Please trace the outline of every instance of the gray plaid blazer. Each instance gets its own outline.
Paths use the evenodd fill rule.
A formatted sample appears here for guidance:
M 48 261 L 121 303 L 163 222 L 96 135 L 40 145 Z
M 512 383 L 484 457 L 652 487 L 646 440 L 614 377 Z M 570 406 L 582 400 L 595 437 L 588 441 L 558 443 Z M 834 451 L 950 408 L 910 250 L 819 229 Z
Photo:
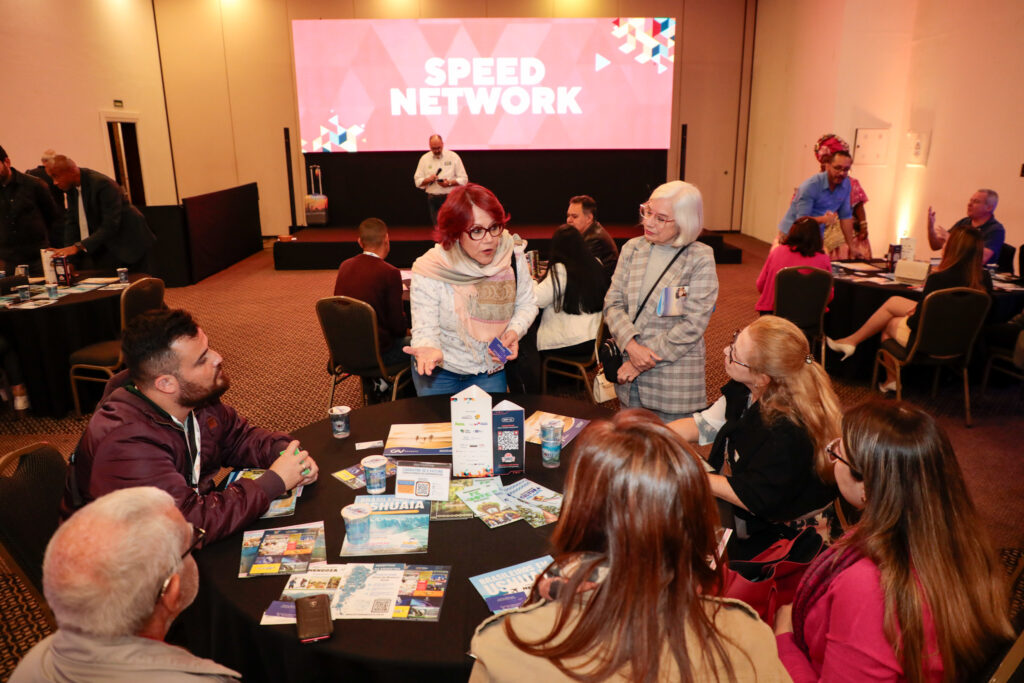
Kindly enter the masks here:
M 645 292 L 639 291 L 653 245 L 641 236 L 632 239 L 623 246 L 604 306 L 604 315 L 609 331 L 621 350 L 632 339 L 652 350 L 663 359 L 653 368 L 641 374 L 636 381 L 642 407 L 670 413 L 693 412 L 707 407 L 705 380 L 705 353 L 704 334 L 717 299 L 718 283 L 713 250 L 703 243 L 695 242 L 675 261 L 657 284 L 655 290 L 634 325 L 632 321 Z M 655 314 L 659 290 L 670 286 L 687 286 L 687 294 L 684 315 L 675 317 L 659 317 Z M 628 399 L 629 383 L 616 386 L 617 395 L 624 405 Z

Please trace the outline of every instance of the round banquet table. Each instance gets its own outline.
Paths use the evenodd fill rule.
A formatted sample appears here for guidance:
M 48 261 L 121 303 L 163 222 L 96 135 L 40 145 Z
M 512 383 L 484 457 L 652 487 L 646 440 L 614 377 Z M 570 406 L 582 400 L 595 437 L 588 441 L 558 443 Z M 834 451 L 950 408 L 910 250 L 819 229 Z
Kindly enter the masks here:
M 70 366 L 69 357 L 71 353 L 90 344 L 119 338 L 120 332 L 120 296 L 123 290 L 102 287 L 93 291 L 66 295 L 53 304 L 35 309 L 0 309 L 0 332 L 9 339 L 18 355 L 33 414 L 63 418 L 73 406 L 69 376 Z M 88 401 L 87 385 L 101 388 L 95 393 L 99 397 L 102 385 L 84 382 L 80 386 L 84 406 Z M 148 276 L 143 274 L 131 274 L 128 278 L 132 281 Z
M 835 278 L 834 283 L 834 297 L 830 303 L 825 325 L 826 334 L 833 339 L 844 337 L 855 331 L 891 296 L 900 296 L 917 301 L 922 300 L 922 290 L 899 284 L 882 284 L 864 281 L 858 278 L 845 279 Z M 841 355 L 829 349 L 826 367 L 830 375 L 850 380 L 870 381 L 875 356 L 880 344 L 879 334 L 858 345 L 856 353 L 845 361 L 841 361 Z M 996 291 L 992 294 L 992 306 L 985 324 L 992 324 L 1006 321 L 1024 308 L 1024 290 Z
M 473 661 L 466 653 L 475 627 L 491 613 L 469 581 L 470 577 L 548 554 L 548 538 L 555 524 L 534 528 L 521 521 L 491 529 L 477 519 L 430 522 L 428 553 L 384 556 L 339 557 L 345 527 L 339 510 L 366 489 L 353 490 L 330 475 L 382 449 L 354 450 L 357 442 L 386 439 L 391 425 L 450 421 L 449 399 L 445 395 L 401 400 L 362 408 L 351 413 L 351 437 L 332 439 L 327 418 L 293 433 L 316 460 L 320 470 L 318 482 L 305 488 L 293 516 L 258 520 L 250 528 L 270 528 L 323 520 L 328 563 L 363 562 L 451 565 L 449 581 L 438 622 L 407 622 L 392 620 L 335 620 L 332 638 L 311 644 L 299 644 L 294 625 L 259 626 L 262 612 L 282 593 L 287 576 L 237 578 L 241 546 L 241 532 L 194 553 L 201 574 L 198 599 L 180 618 L 170 638 L 197 653 L 242 672 L 245 681 L 309 681 L 345 679 L 363 681 L 466 681 Z M 588 403 L 559 397 L 514 395 L 507 397 L 524 408 L 526 417 L 539 410 L 585 419 L 610 417 L 611 410 Z M 524 477 L 561 493 L 575 440 L 563 449 L 561 468 L 543 469 L 539 445 L 526 443 L 526 474 L 502 477 L 505 484 Z M 394 493 L 394 479 L 389 477 L 387 493 Z M 421 459 L 448 461 L 448 456 Z M 494 395 L 495 405 L 506 396 Z

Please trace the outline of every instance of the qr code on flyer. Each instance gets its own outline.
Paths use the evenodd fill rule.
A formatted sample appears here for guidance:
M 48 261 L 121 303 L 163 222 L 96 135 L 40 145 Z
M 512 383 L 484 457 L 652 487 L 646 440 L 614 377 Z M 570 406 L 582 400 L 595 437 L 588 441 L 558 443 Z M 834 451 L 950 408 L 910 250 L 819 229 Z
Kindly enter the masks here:
M 379 598 L 373 600 L 370 612 L 372 614 L 383 614 L 391 612 L 393 603 L 391 600 L 384 598 Z
M 515 450 L 519 448 L 520 442 L 520 434 L 518 430 L 503 430 L 498 432 L 497 437 L 497 450 Z

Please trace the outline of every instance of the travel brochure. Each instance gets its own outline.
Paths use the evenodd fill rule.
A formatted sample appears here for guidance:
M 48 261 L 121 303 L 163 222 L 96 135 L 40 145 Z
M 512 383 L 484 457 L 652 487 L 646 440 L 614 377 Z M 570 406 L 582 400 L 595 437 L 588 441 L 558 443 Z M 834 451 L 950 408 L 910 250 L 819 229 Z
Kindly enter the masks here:
M 438 621 L 450 573 L 450 566 L 436 565 L 409 565 L 398 563 L 351 563 L 311 566 L 308 572 L 291 576 L 278 600 L 273 601 L 262 616 L 261 624 L 284 624 L 295 623 L 295 599 L 324 593 L 330 599 L 332 619 L 391 619 L 413 621 Z
M 283 496 L 271 501 L 268 511 L 260 518 L 273 518 L 294 515 L 297 501 L 302 492 L 302 486 L 298 486 L 287 492 Z M 267 470 L 256 468 L 237 470 L 232 471 L 225 480 L 225 488 L 241 478 L 254 480 L 260 478 Z
M 479 575 L 470 578 L 471 583 L 484 599 L 489 609 L 496 614 L 517 608 L 525 602 L 529 595 L 536 578 L 554 559 L 547 555 L 542 557 Z
M 591 421 L 583 419 L 570 417 L 542 411 L 536 411 L 525 422 L 526 442 L 540 445 L 540 427 L 542 423 L 551 420 L 561 420 L 563 424 L 562 447 L 564 448 Z
M 371 507 L 369 540 L 365 545 L 357 546 L 350 543 L 347 534 L 343 542 L 340 555 L 349 556 L 386 555 L 414 553 L 422 553 L 427 552 L 431 501 L 427 500 L 397 498 L 393 495 L 360 495 L 355 497 L 355 503 L 362 503 Z
M 432 503 L 430 517 L 432 521 L 468 519 L 474 517 L 474 513 L 458 496 L 459 492 L 476 484 L 478 480 L 470 479 L 454 479 L 449 482 L 449 494 L 446 501 Z
M 524 479 L 504 487 L 499 477 L 469 480 L 469 485 L 461 485 L 456 494 L 469 510 L 489 527 L 494 528 L 523 519 L 533 527 L 538 527 L 557 521 L 560 511 L 562 495 L 528 480 Z
M 383 452 L 384 456 L 439 456 L 452 455 L 452 426 L 450 422 L 440 423 L 410 424 L 392 424 Z
M 248 531 L 243 533 L 241 556 L 239 570 L 239 578 L 299 573 L 306 572 L 310 564 L 326 562 L 326 550 L 322 521 L 313 523 L 272 529 Z

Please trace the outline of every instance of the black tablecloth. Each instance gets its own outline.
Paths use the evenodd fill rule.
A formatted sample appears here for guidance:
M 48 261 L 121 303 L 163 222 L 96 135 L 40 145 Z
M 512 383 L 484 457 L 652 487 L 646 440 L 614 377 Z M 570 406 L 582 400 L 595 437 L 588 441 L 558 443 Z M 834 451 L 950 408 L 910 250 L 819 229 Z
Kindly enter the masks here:
M 172 638 L 195 652 L 243 672 L 246 681 L 304 681 L 325 680 L 392 681 L 465 681 L 473 662 L 466 654 L 474 628 L 490 614 L 485 603 L 469 582 L 469 577 L 548 554 L 548 538 L 554 524 L 534 529 L 522 521 L 489 530 L 479 519 L 430 522 L 429 551 L 423 554 L 342 558 L 338 556 L 345 529 L 339 510 L 366 490 L 352 490 L 330 475 L 381 449 L 355 451 L 355 442 L 386 439 L 391 424 L 443 422 L 451 420 L 448 397 L 426 397 L 371 406 L 352 412 L 352 436 L 343 440 L 332 439 L 326 418 L 294 433 L 320 465 L 319 481 L 303 491 L 294 516 L 259 521 L 251 528 L 268 528 L 324 520 L 328 562 L 400 562 L 418 564 L 451 565 L 451 575 L 438 623 L 415 623 L 387 620 L 337 620 L 332 639 L 312 644 L 299 644 L 294 625 L 258 626 L 261 614 L 285 587 L 286 576 L 237 579 L 242 534 L 237 534 L 196 552 L 200 573 L 200 593 L 195 603 L 182 616 Z M 587 419 L 611 416 L 609 409 L 574 400 L 550 396 L 509 396 L 525 409 L 526 418 L 537 409 Z M 527 478 L 561 492 L 573 443 L 563 450 L 560 469 L 543 469 L 539 446 L 527 443 Z M 394 478 L 389 478 L 387 493 L 394 493 Z M 505 484 L 522 477 L 504 477 Z M 505 396 L 495 395 L 495 404 Z
M 856 279 L 838 279 L 834 280 L 834 297 L 830 304 L 825 323 L 826 334 L 833 339 L 845 337 L 860 327 L 890 296 L 900 296 L 917 301 L 922 300 L 922 292 L 907 286 L 895 284 L 884 285 Z M 831 375 L 848 379 L 870 380 L 875 356 L 880 344 L 879 334 L 858 345 L 856 353 L 845 361 L 840 361 L 841 355 L 828 350 L 826 368 Z M 986 324 L 1004 322 L 1024 308 L 1024 290 L 998 291 L 993 292 L 991 309 Z
M 64 417 L 73 405 L 69 376 L 71 353 L 90 344 L 120 338 L 120 289 L 114 290 L 104 287 L 93 291 L 61 297 L 55 304 L 35 309 L 0 309 L 0 332 L 10 340 L 18 355 L 34 415 Z M 147 275 L 133 274 L 128 277 L 133 281 Z M 80 393 L 91 383 L 80 383 Z M 98 388 L 94 393 L 97 399 L 100 393 Z

